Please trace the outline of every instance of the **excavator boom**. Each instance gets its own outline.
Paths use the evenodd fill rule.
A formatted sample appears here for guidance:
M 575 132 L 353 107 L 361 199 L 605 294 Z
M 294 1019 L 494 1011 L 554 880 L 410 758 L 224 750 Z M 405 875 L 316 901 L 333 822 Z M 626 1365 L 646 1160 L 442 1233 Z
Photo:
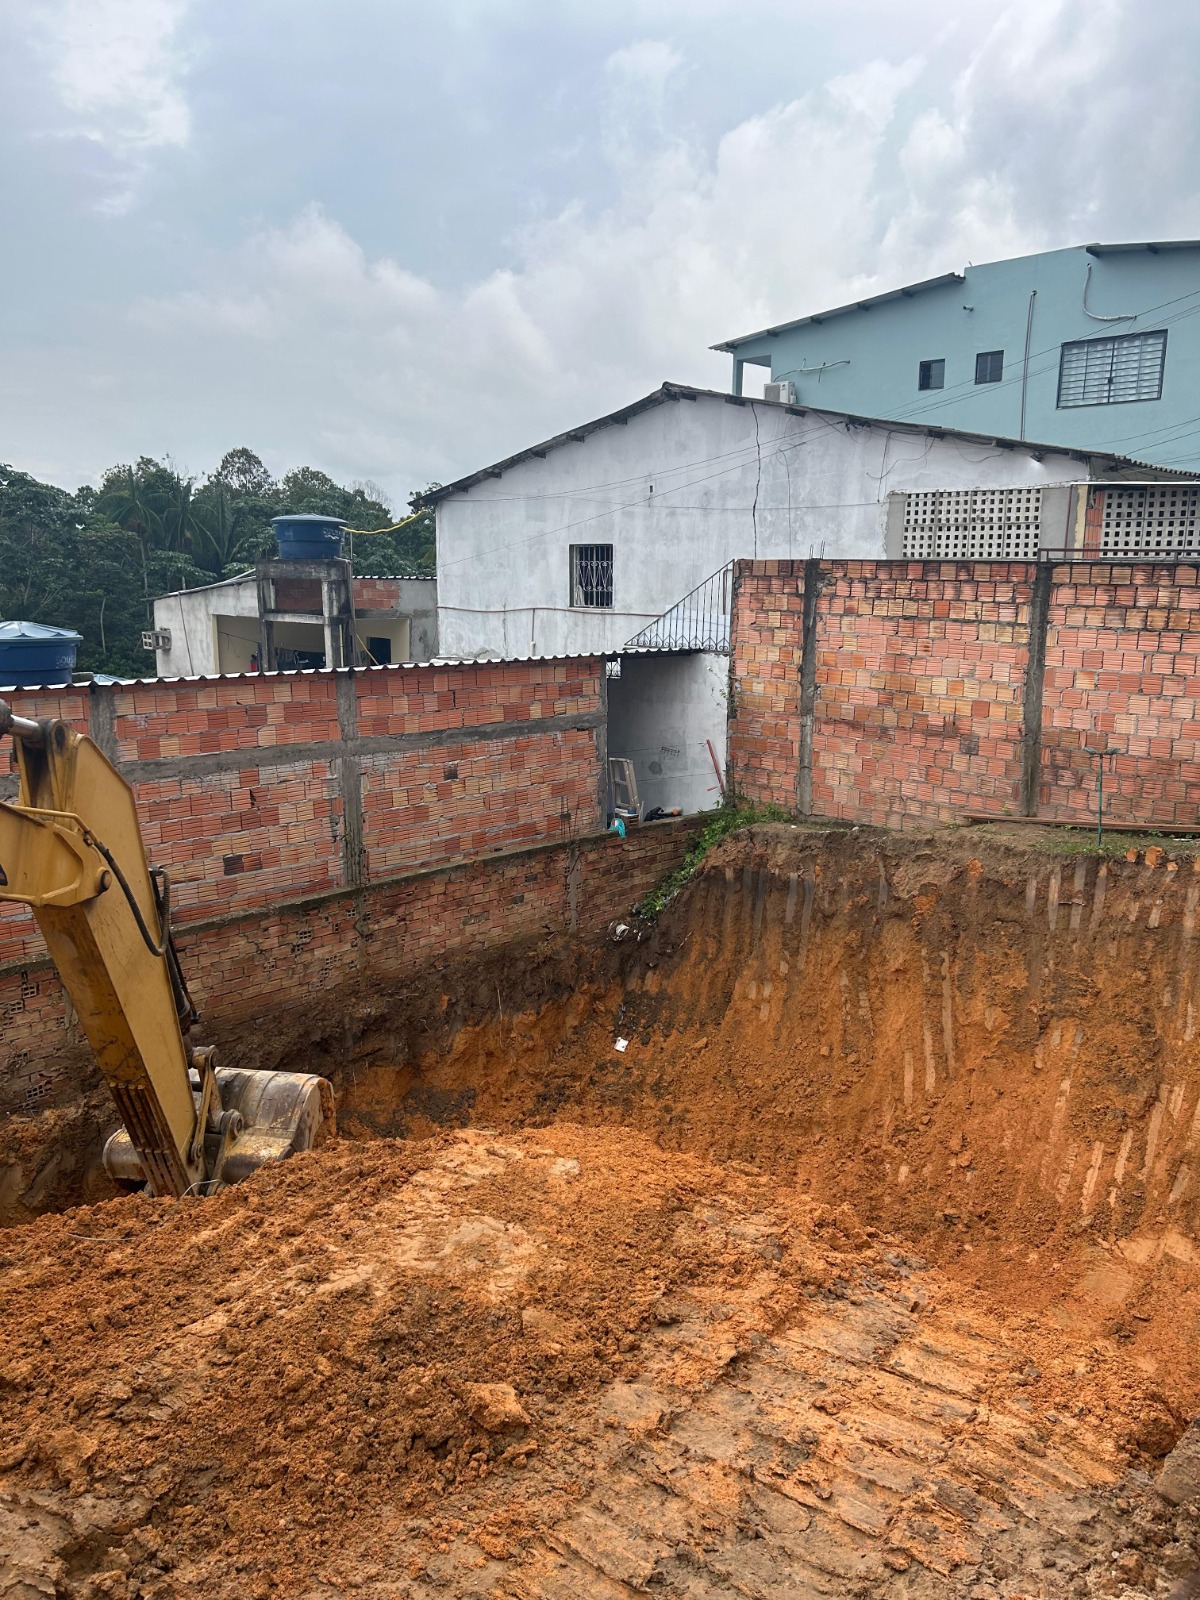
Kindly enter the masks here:
M 156 1195 L 204 1193 L 245 1176 L 263 1163 L 308 1147 L 333 1129 L 333 1095 L 327 1080 L 310 1075 L 219 1068 L 212 1048 L 190 1049 L 184 1037 L 196 1016 L 182 976 L 169 927 L 169 883 L 148 865 L 131 789 L 93 741 L 59 719 L 21 719 L 0 701 L 0 732 L 13 736 L 20 779 L 18 803 L 0 803 L 0 898 L 29 904 L 125 1126 L 106 1146 L 105 1163 L 112 1177 L 126 1183 L 146 1182 Z

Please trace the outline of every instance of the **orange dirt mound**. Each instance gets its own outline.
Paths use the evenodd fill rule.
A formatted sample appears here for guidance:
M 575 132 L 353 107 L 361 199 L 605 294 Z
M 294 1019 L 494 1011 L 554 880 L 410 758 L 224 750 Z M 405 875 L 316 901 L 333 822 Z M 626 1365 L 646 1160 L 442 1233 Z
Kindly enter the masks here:
M 42 1219 L 0 1240 L 0 1594 L 163 1599 L 253 1595 L 528 1596 L 903 1594 L 922 1597 L 1145 1593 L 1193 1564 L 1191 1516 L 1159 1503 L 1142 1471 L 1180 1429 L 1151 1384 L 1110 1348 L 1077 1349 L 1051 1328 L 1012 1341 L 982 1304 L 858 1224 L 852 1212 L 800 1200 L 751 1169 L 721 1172 L 632 1132 L 559 1127 L 513 1136 L 467 1131 L 413 1144 L 331 1145 L 207 1201 L 119 1200 Z

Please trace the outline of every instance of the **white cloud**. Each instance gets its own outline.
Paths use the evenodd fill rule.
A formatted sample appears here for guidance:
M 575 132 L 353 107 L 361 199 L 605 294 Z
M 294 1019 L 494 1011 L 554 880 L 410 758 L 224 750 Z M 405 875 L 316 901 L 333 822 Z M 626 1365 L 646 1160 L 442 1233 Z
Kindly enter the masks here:
M 192 123 L 183 87 L 187 63 L 177 37 L 190 0 L 42 0 L 30 19 L 40 37 L 42 56 L 63 115 L 53 132 L 84 140 L 100 148 L 111 161 L 97 205 L 108 212 L 123 212 L 132 204 L 137 184 L 152 153 L 187 145 Z
M 224 442 L 236 437 L 261 449 L 286 438 L 290 459 L 311 459 L 346 476 L 370 475 L 401 491 L 426 478 L 448 476 L 634 397 L 669 377 L 723 384 L 728 364 L 705 347 L 778 306 L 824 298 L 849 275 L 866 280 L 879 224 L 871 191 L 876 160 L 898 95 L 912 82 L 915 67 L 876 64 L 732 129 L 711 156 L 670 130 L 662 106 L 680 61 L 672 51 L 644 42 L 609 60 L 607 75 L 619 84 L 610 132 L 620 195 L 599 215 L 575 204 L 519 238 L 519 268 L 497 271 L 456 293 L 438 289 L 387 258 L 371 259 L 328 212 L 310 205 L 287 227 L 259 232 L 238 251 L 210 262 L 205 288 L 141 303 L 129 320 L 153 349 L 155 374 L 189 372 L 193 385 L 176 388 L 170 403 L 185 433 L 211 432 L 195 414 L 193 394 L 211 408 L 211 392 L 195 375 L 216 364 L 227 377 L 218 418 Z
M 579 199 L 513 239 L 509 264 L 454 290 L 431 282 L 384 255 L 367 253 L 329 210 L 310 204 L 285 225 L 257 230 L 238 247 L 196 261 L 190 289 L 142 301 L 95 330 L 89 347 L 18 376 L 65 408 L 60 436 L 86 442 L 56 474 L 66 480 L 146 449 L 204 467 L 237 442 L 257 448 L 279 469 L 307 460 L 345 478 L 377 478 L 398 495 L 432 477 L 445 479 L 632 399 L 667 377 L 724 387 L 729 363 L 705 347 L 729 335 L 963 264 L 1093 238 L 1197 234 L 1200 116 L 1185 65 L 1198 25 L 1190 12 L 1160 19 L 1133 0 L 1015 0 L 982 38 L 969 29 L 929 42 L 929 60 L 874 61 L 740 121 L 712 144 L 673 117 L 673 97 L 690 67 L 673 44 L 637 39 L 602 65 L 608 120 L 601 134 L 615 197 L 603 208 Z M 128 66 L 129 82 L 153 85 L 142 94 L 144 138 L 186 139 L 186 125 L 154 110 L 179 93 L 179 71 L 153 68 L 153 52 Z M 165 62 L 178 5 L 94 0 L 98 11 L 153 14 Z M 111 102 L 84 77 L 74 94 L 102 120 Z M 117 372 L 117 397 L 99 413 L 88 398 Z M 1155 183 L 1147 181 L 1146 149 L 1160 165 Z M 45 439 L 29 455 L 45 464 Z

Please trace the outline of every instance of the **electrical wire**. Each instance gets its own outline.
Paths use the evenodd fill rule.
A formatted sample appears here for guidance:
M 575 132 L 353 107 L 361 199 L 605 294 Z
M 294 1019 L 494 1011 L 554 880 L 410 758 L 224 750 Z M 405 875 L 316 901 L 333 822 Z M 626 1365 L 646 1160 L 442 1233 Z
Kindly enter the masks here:
M 645 505 L 645 499 L 639 499 L 617 504 L 586 517 L 562 524 L 554 528 L 540 530 L 524 538 L 489 547 L 489 555 L 520 548 L 546 538 L 556 537 L 623 511 Z M 716 472 L 680 485 L 675 489 L 662 491 L 663 495 L 677 492 L 740 470 L 749 463 L 749 456 L 746 462 L 740 462 Z M 476 562 L 477 557 L 473 554 L 440 563 L 440 571 L 461 564 Z M 778 449 L 793 446 L 779 440 L 777 449 L 772 455 L 778 453 Z M 661 497 L 656 496 L 656 504 Z
M 964 390 L 971 394 L 993 393 L 1020 383 L 1022 374 L 1019 372 L 997 384 L 977 385 L 971 377 L 937 392 L 937 396 L 944 397 Z M 896 419 L 908 416 L 922 415 L 941 406 L 941 398 L 927 401 L 918 400 L 894 413 Z M 1198 296 L 1200 291 L 1191 291 L 1187 294 L 1159 304 L 1138 313 L 1138 317 L 1149 317 L 1155 312 Z M 1200 306 L 1194 306 L 1185 311 L 1176 313 L 1171 317 L 1158 319 L 1162 327 L 1168 327 L 1200 312 Z M 1034 361 L 1048 355 L 1056 356 L 1062 347 L 1060 342 L 1031 353 L 1029 360 Z M 1030 370 L 1030 376 L 1035 376 L 1053 369 L 1054 361 L 1039 368 Z M 1147 329 L 1150 333 L 1158 329 Z
M 363 535 L 367 536 L 397 531 L 426 515 L 428 508 L 423 508 L 412 515 L 395 524 L 386 527 L 368 530 L 345 527 L 344 532 L 353 535 Z

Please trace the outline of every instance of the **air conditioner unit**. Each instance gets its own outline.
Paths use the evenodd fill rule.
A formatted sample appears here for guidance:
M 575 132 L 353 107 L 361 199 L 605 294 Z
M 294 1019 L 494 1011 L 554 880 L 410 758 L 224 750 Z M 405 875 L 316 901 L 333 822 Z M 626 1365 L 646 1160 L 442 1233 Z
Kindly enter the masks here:
M 141 633 L 142 648 L 147 651 L 170 650 L 171 646 L 171 633 L 169 629 L 146 630 Z
M 763 398 L 768 401 L 792 405 L 796 404 L 796 391 L 792 380 L 782 380 L 777 382 L 769 382 L 764 385 Z

